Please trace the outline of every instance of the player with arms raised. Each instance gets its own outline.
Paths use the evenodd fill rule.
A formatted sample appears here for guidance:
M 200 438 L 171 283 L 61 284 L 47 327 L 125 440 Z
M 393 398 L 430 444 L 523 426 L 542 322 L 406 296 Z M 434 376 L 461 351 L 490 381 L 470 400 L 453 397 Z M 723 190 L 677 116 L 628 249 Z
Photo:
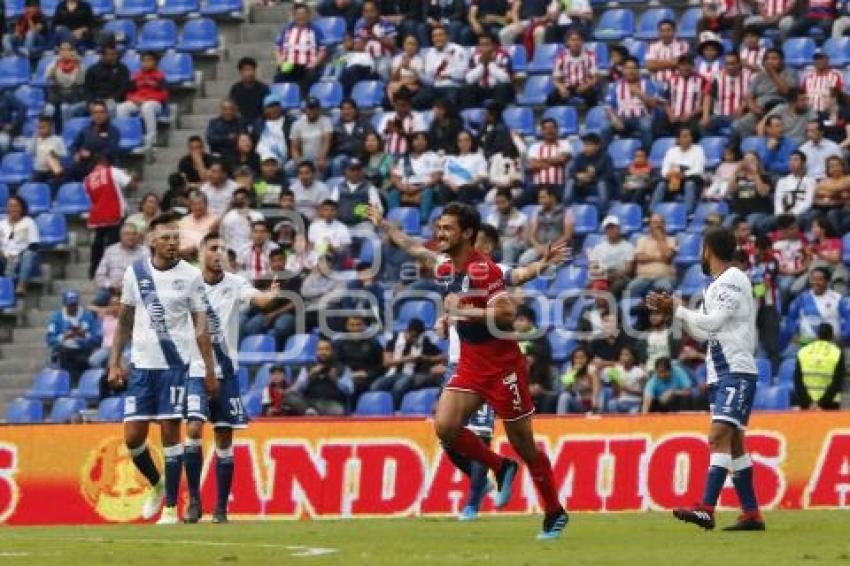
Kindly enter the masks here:
M 204 384 L 210 394 L 215 396 L 218 386 L 214 370 L 212 348 L 207 328 L 203 280 L 200 271 L 178 257 L 179 241 L 178 214 L 164 213 L 150 222 L 152 257 L 139 260 L 128 267 L 124 277 L 117 333 L 110 354 L 108 380 L 113 387 L 127 386 L 124 402 L 124 436 L 126 445 L 135 465 L 154 487 L 142 510 L 142 518 L 149 519 L 159 511 L 165 491 L 165 506 L 157 524 L 176 524 L 178 520 L 176 505 L 183 462 L 183 447 L 180 436 L 191 351 L 198 350 L 203 361 Z M 149 426 L 152 421 L 160 422 L 165 465 L 164 482 L 154 463 L 146 443 Z M 131 339 L 131 369 L 128 378 L 121 362 L 124 348 Z
M 483 441 L 465 426 L 470 418 L 486 400 L 503 421 L 507 437 L 516 451 L 528 466 L 546 516 L 538 539 L 557 538 L 567 525 L 568 516 L 558 499 L 548 456 L 535 445 L 531 419 L 534 409 L 529 390 L 526 363 L 515 339 L 510 338 L 516 307 L 505 287 L 504 277 L 498 266 L 473 248 L 480 225 L 480 216 L 474 208 L 464 204 L 449 203 L 438 220 L 436 231 L 440 252 L 448 256 L 448 260 L 436 267 L 437 276 L 446 283 L 447 293 L 445 303 L 447 314 L 455 319 L 461 345 L 457 369 L 446 385 L 437 405 L 435 421 L 436 431 L 443 445 L 470 460 L 482 463 L 494 472 L 497 481 L 496 506 L 501 508 L 508 502 L 519 464 L 493 452 Z
M 765 530 L 765 525 L 760 513 L 754 489 L 752 462 L 744 447 L 745 430 L 753 404 L 757 379 L 757 369 L 754 356 L 756 346 L 755 323 L 756 313 L 750 281 L 745 273 L 731 264 L 736 248 L 736 240 L 731 231 L 721 228 L 710 228 L 704 235 L 701 260 L 703 272 L 713 278 L 707 287 L 703 303 L 699 310 L 690 310 L 669 294 L 653 292 L 646 298 L 649 309 L 671 315 L 683 322 L 685 330 L 696 339 L 708 342 L 707 377 L 712 422 L 709 435 L 710 463 L 702 502 L 691 508 L 677 509 L 673 512 L 676 518 L 710 530 L 715 527 L 714 510 L 729 471 L 733 472 L 733 483 L 744 511 L 737 522 L 724 530 L 738 531 Z
M 237 376 L 239 324 L 239 314 L 252 304 L 262 309 L 268 306 L 278 295 L 280 288 L 276 280 L 267 292 L 262 292 L 253 287 L 244 277 L 225 272 L 223 266 L 226 250 L 223 240 L 217 233 L 209 233 L 202 240 L 200 246 L 202 273 L 208 304 L 207 311 L 208 329 L 215 359 L 215 371 L 219 384 L 219 394 L 209 399 L 203 384 L 204 364 L 199 356 L 193 355 L 187 388 L 186 414 L 188 420 L 184 459 L 190 500 L 183 520 L 190 523 L 198 522 L 202 514 L 200 487 L 203 462 L 202 447 L 203 422 L 210 421 L 214 427 L 216 460 L 217 500 L 212 523 L 227 523 L 227 505 L 230 495 L 233 473 L 233 430 L 247 427 Z

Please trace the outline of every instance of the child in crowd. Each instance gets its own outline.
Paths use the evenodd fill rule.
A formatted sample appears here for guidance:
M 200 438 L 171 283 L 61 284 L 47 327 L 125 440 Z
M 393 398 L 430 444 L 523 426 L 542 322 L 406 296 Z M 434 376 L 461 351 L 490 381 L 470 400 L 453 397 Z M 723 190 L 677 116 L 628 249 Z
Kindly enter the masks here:
M 627 169 L 622 187 L 623 191 L 621 197 L 624 202 L 628 202 L 640 204 L 644 203 L 648 194 L 652 187 L 652 169 L 648 159 L 647 151 L 643 148 L 638 148 L 634 154 L 632 162 Z
M 575 349 L 570 357 L 569 366 L 561 376 L 561 381 L 565 391 L 569 394 L 566 410 L 572 413 L 582 413 L 592 410 L 593 404 L 593 378 L 589 367 L 590 357 L 584 348 L 580 347 Z
M 613 402 L 607 407 L 602 407 L 603 411 L 607 410 L 609 407 L 617 412 L 635 414 L 640 412 L 643 392 L 647 379 L 647 373 L 638 363 L 635 352 L 630 347 L 624 346 L 619 353 L 617 364 L 603 369 L 594 383 L 595 388 L 594 398 L 599 398 L 600 387 L 612 387 L 614 392 Z

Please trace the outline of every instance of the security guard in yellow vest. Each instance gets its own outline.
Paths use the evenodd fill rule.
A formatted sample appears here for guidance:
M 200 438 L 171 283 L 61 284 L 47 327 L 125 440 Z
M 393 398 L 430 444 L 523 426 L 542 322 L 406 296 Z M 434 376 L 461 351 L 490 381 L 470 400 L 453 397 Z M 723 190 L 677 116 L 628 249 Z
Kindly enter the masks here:
M 840 398 L 843 385 L 845 370 L 843 355 L 841 348 L 834 343 L 832 325 L 823 323 L 818 328 L 816 340 L 798 351 L 795 375 L 795 404 L 804 409 L 809 409 L 814 402 L 821 409 L 835 410 L 839 408 Z

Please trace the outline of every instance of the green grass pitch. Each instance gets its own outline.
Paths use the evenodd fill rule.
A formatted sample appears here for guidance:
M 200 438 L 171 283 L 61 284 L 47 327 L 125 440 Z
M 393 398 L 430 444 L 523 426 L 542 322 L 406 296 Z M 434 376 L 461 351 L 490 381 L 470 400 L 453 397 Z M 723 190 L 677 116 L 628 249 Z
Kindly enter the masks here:
M 423 564 L 432 565 L 619 565 L 746 566 L 850 565 L 850 542 L 847 511 L 790 511 L 767 513 L 768 530 L 763 533 L 740 533 L 706 532 L 678 522 L 666 513 L 620 514 L 574 514 L 566 534 L 558 541 L 537 542 L 534 537 L 539 527 L 538 517 L 485 517 L 473 523 L 460 523 L 450 518 L 428 519 L 373 519 L 283 522 L 234 522 L 228 525 L 199 524 L 162 527 L 150 525 L 0 528 L 0 565 L 149 565 L 260 564 L 293 565 L 358 564 L 381 565 Z M 735 519 L 733 513 L 722 513 L 719 527 Z

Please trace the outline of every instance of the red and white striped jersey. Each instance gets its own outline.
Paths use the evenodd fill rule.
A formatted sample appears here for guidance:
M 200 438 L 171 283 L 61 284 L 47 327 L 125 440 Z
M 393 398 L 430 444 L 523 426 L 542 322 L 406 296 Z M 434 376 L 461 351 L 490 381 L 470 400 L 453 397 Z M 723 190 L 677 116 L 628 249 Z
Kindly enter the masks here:
M 740 16 L 743 12 L 740 0 L 706 0 L 702 3 L 705 5 L 714 5 L 717 15 L 721 15 L 727 17 Z
M 403 118 L 399 119 L 394 111 L 384 114 L 379 123 L 378 132 L 383 138 L 386 152 L 392 155 L 402 155 L 406 153 L 408 148 L 407 137 L 414 132 L 427 131 L 422 115 L 416 112 L 412 112 Z
M 792 0 L 758 0 L 758 5 L 760 9 L 763 9 L 767 17 L 774 17 L 784 13 Z
M 646 56 L 647 61 L 652 60 L 669 60 L 676 59 L 680 56 L 689 52 L 689 46 L 686 40 L 674 40 L 669 44 L 664 44 L 661 40 L 657 40 L 649 45 Z M 676 72 L 672 69 L 657 71 L 653 74 L 653 79 L 660 82 L 666 82 L 670 80 Z
M 701 110 L 703 102 L 704 96 L 710 93 L 710 84 L 701 75 L 693 74 L 686 78 L 676 74 L 669 82 L 669 103 L 675 115 L 684 116 L 690 116 L 695 114 Z
M 571 146 L 568 140 L 557 140 L 556 142 L 550 143 L 543 141 L 535 142 L 528 150 L 527 157 L 529 160 L 534 159 L 546 159 L 571 154 Z M 566 166 L 554 166 L 539 170 L 533 174 L 532 181 L 533 185 L 551 185 L 562 186 L 565 182 L 565 174 Z
M 727 117 L 742 109 L 749 89 L 749 79 L 742 73 L 736 76 L 731 76 L 724 70 L 719 73 L 714 79 L 713 84 L 712 94 L 714 101 L 714 107 L 713 111 L 714 115 Z
M 714 61 L 708 61 L 698 57 L 695 67 L 696 73 L 703 77 L 707 81 L 711 83 L 719 74 L 723 70 L 724 66 L 722 58 L 719 58 Z
M 557 80 L 561 79 L 567 86 L 572 87 L 580 85 L 596 75 L 597 71 L 596 58 L 595 52 L 590 50 L 584 50 L 577 56 L 572 55 L 569 50 L 564 50 L 557 55 L 554 63 L 553 78 Z
M 281 34 L 278 44 L 278 50 L 284 61 L 297 65 L 309 65 L 314 63 L 324 49 L 322 45 L 323 38 L 321 30 L 311 24 L 300 26 L 291 23 L 285 27 Z
M 640 118 L 649 114 L 649 110 L 643 100 L 637 96 L 633 95 L 626 80 L 621 79 L 609 87 L 608 97 L 606 102 L 620 118 Z M 644 95 L 651 98 L 657 95 L 656 90 L 652 82 L 648 79 L 639 79 L 640 88 Z
M 814 111 L 818 112 L 822 112 L 828 109 L 832 93 L 837 89 L 842 91 L 844 87 L 843 78 L 840 72 L 834 69 L 828 69 L 825 73 L 821 74 L 814 70 L 809 71 L 805 73 L 801 81 L 802 90 L 808 95 L 809 103 Z
M 473 84 L 477 84 L 483 88 L 490 88 L 495 85 L 507 83 L 511 82 L 511 60 L 509 54 L 500 48 L 496 50 L 494 60 L 485 65 L 481 64 L 481 54 L 479 48 L 475 48 L 470 59 L 470 68 L 466 78 L 468 83 Z
M 387 57 L 393 55 L 393 50 L 386 47 L 380 40 L 387 37 L 395 37 L 397 33 L 395 26 L 390 22 L 382 18 L 370 25 L 361 18 L 355 25 L 354 34 L 359 37 L 363 38 L 366 51 L 370 53 L 374 58 L 378 59 L 382 57 Z
M 754 66 L 761 69 L 767 49 L 764 47 L 759 47 L 756 49 L 751 49 L 743 45 L 740 49 L 739 53 L 741 60 L 745 65 Z

